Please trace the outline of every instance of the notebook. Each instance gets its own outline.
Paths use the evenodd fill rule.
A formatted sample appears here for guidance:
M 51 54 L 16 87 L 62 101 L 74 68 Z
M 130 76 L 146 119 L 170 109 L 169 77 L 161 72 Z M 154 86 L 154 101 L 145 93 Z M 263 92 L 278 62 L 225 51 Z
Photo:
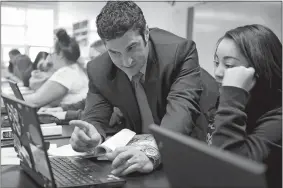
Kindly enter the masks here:
M 20 158 L 20 166 L 39 186 L 48 188 L 61 187 L 93 187 L 97 186 L 110 187 L 119 187 L 125 184 L 126 180 L 115 176 L 110 173 L 110 169 L 105 168 L 90 158 L 78 157 L 48 157 L 46 147 L 35 107 L 21 100 L 1 94 L 6 107 L 14 136 L 14 147 Z

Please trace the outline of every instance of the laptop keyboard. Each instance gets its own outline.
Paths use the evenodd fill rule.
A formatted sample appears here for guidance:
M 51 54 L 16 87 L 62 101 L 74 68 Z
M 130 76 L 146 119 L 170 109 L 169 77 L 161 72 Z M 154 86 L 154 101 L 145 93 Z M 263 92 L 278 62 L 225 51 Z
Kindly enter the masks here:
M 63 186 L 78 185 L 93 184 L 97 184 L 101 182 L 101 181 L 93 177 L 93 172 L 97 172 L 95 166 L 90 164 L 91 163 L 86 160 L 81 160 L 79 163 L 74 160 L 65 157 L 63 158 L 57 157 L 55 158 L 50 158 L 50 160 L 54 176 L 56 183 L 58 186 L 62 185 Z

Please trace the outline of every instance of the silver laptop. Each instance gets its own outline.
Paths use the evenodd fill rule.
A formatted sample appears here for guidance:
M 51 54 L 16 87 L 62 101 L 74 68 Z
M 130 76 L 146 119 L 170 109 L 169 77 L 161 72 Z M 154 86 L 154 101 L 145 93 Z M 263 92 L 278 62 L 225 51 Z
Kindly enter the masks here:
M 207 144 L 189 137 L 160 127 L 156 125 L 151 125 L 150 129 L 154 136 L 158 145 L 160 151 L 164 169 L 169 181 L 173 188 L 267 188 L 265 177 L 266 166 L 247 159 L 229 152 L 218 149 L 217 148 L 208 146 Z

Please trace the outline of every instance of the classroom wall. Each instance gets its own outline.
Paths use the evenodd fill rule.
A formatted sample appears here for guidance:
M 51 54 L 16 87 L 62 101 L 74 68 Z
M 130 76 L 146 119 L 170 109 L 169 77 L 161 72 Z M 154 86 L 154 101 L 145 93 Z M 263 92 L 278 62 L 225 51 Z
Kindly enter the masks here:
M 241 25 L 257 23 L 266 25 L 271 28 L 280 39 L 282 38 L 281 27 L 282 29 L 282 2 L 245 2 L 241 1 L 235 2 L 218 2 L 200 1 L 196 2 L 162 1 L 148 2 L 137 0 L 136 2 L 142 9 L 149 27 L 158 27 L 172 32 L 186 39 L 188 27 L 192 26 L 192 38 L 196 43 L 199 55 L 200 65 L 213 75 L 213 65 L 212 61 L 216 42 L 226 31 Z M 62 1 L 58 2 L 48 2 L 4 2 L 3 4 L 31 6 L 44 6 L 54 8 L 55 12 L 54 28 L 65 27 L 68 32 L 72 33 L 72 23 L 88 19 L 91 25 L 90 42 L 97 40 L 99 38 L 96 32 L 95 19 L 106 2 L 105 1 L 87 2 L 67 2 Z M 194 9 L 193 23 L 188 23 L 188 8 L 193 6 Z M 87 56 L 88 54 L 88 46 L 82 50 L 82 55 Z
M 158 27 L 172 32 L 183 37 L 186 37 L 186 32 L 187 8 L 199 3 L 200 2 L 174 2 L 173 6 L 170 2 L 158 1 L 152 2 L 140 1 L 134 1 L 139 5 L 143 11 L 144 15 L 149 27 Z M 58 17 L 55 21 L 57 27 L 61 27 L 72 28 L 72 23 L 86 19 L 90 19 L 95 27 L 95 20 L 100 11 L 106 2 L 102 1 L 96 2 L 58 2 Z
M 141 8 L 144 14 L 146 20 L 149 27 L 158 27 L 172 32 L 182 37 L 186 38 L 187 7 L 192 6 L 199 2 L 174 2 L 174 6 L 170 2 L 158 1 L 154 2 L 136 1 L 136 2 Z M 58 2 L 58 10 L 57 17 L 55 21 L 56 28 L 63 27 L 67 29 L 71 34 L 72 28 L 72 23 L 80 21 L 87 19 L 91 22 L 91 32 L 89 36 L 89 43 L 88 47 L 82 49 L 82 56 L 87 56 L 90 43 L 100 38 L 99 37 L 96 32 L 96 27 L 95 21 L 97 16 L 102 8 L 106 3 L 105 1 L 100 1 L 96 2 Z
M 194 10 L 193 37 L 194 42 L 195 41 L 198 50 L 200 65 L 205 69 L 211 74 L 213 75 L 213 57 L 216 43 L 219 38 L 224 35 L 225 32 L 236 27 L 248 24 L 262 24 L 268 27 L 275 32 L 282 42 L 282 30 L 281 32 L 282 25 L 282 2 L 209 2 L 195 7 Z

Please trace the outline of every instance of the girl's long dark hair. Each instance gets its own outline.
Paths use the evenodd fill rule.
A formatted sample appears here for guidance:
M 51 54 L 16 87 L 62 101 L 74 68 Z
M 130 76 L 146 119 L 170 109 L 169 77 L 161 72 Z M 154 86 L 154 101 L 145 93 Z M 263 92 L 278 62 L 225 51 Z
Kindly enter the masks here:
M 263 99 L 269 97 L 276 97 L 276 101 L 280 99 L 282 101 L 282 49 L 282 44 L 276 35 L 268 28 L 262 25 L 257 24 L 253 24 L 235 28 L 226 32 L 224 36 L 219 39 L 218 44 L 224 38 L 228 38 L 233 40 L 239 48 L 241 52 L 245 57 L 248 61 L 251 67 L 255 68 L 256 78 L 256 84 L 254 90 L 259 98 Z M 279 100 L 277 103 L 281 103 Z
M 34 61 L 33 65 L 33 69 L 36 70 L 37 68 L 37 66 L 40 60 L 42 59 L 46 59 L 49 54 L 49 53 L 42 51 L 40 51 L 37 55 Z

